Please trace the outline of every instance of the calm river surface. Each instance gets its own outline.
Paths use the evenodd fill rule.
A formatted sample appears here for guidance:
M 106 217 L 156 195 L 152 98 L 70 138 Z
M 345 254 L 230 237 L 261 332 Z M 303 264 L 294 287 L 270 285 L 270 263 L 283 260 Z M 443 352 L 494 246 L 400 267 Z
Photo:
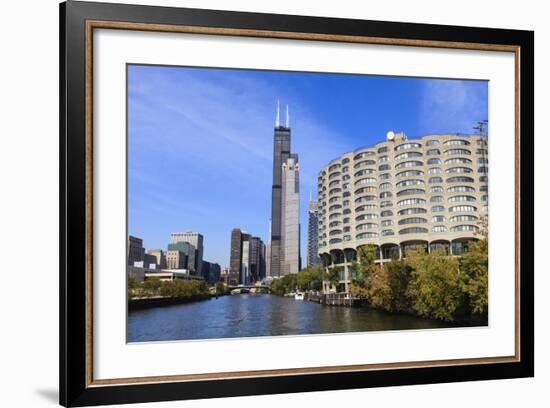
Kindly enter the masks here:
M 128 316 L 128 342 L 135 342 L 262 336 L 332 333 L 387 330 L 422 329 L 453 327 L 458 325 L 403 315 L 395 315 L 366 308 L 353 308 L 325 306 L 312 302 L 264 294 L 247 294 L 218 297 L 220 298 L 186 304 L 131 311 Z M 477 323 L 459 324 L 459 326 L 474 325 L 486 325 L 486 322 Z

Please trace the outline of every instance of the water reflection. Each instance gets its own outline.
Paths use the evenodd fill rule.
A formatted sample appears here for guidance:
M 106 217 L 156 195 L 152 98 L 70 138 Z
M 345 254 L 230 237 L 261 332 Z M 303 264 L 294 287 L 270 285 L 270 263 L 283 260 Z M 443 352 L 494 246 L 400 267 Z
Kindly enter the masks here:
M 200 302 L 141 310 L 131 311 L 128 317 L 128 341 L 133 342 L 172 340 L 205 339 L 241 337 L 354 332 L 388 330 L 425 329 L 448 327 L 454 327 L 458 324 L 422 319 L 411 316 L 390 314 L 366 308 L 350 308 L 323 306 L 316 303 L 269 295 L 249 294 L 246 295 L 227 296 Z M 459 325 L 486 325 L 486 322 L 472 322 Z

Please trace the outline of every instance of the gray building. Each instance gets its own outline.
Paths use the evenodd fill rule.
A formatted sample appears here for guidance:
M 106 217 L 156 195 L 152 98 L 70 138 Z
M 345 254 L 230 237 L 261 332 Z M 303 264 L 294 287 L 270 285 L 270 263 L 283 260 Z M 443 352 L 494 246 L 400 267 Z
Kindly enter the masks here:
M 144 254 L 143 241 L 142 239 L 130 235 L 128 236 L 127 251 L 127 263 L 129 266 L 133 266 L 135 262 L 140 262 L 144 260 L 143 257 Z
M 308 209 L 308 232 L 307 255 L 307 266 L 310 267 L 316 265 L 320 263 L 318 252 L 318 201 L 310 199 Z
M 204 250 L 203 243 L 203 237 L 201 233 L 188 231 L 186 232 L 179 232 L 171 233 L 170 240 L 170 244 L 175 244 L 181 242 L 186 242 L 194 246 L 197 251 L 195 267 L 195 271 L 202 271 L 202 263 Z
M 278 103 L 276 122 L 274 130 L 272 197 L 270 257 L 270 276 L 282 276 L 291 269 L 294 270 L 296 254 L 299 260 L 299 239 L 294 241 L 295 230 L 299 231 L 298 218 L 295 223 L 285 216 L 294 217 L 295 197 L 299 192 L 298 163 L 298 155 L 291 152 L 291 133 L 289 121 L 288 104 L 286 112 L 286 125 L 282 126 L 279 119 L 280 114 Z M 284 215 L 284 202 L 290 204 L 291 210 Z M 285 228 L 289 235 L 285 245 L 283 234 Z M 288 188 L 291 177 L 296 185 L 292 188 Z M 290 251 L 286 262 L 284 253 Z M 289 196 L 284 197 L 287 192 L 292 194 L 288 202 Z M 299 197 L 297 203 L 299 215 Z M 288 178 L 284 179 L 285 174 Z
M 301 268 L 300 245 L 300 239 L 299 208 L 300 201 L 299 196 L 299 166 L 294 155 L 293 155 L 282 165 L 282 192 L 281 215 L 281 247 L 283 250 L 281 256 L 281 274 L 298 273 Z
M 202 272 L 201 274 L 205 281 L 206 281 L 210 284 L 215 284 L 213 283 L 219 282 L 221 273 L 221 268 L 219 264 L 210 262 L 203 260 L 202 267 Z
M 147 254 L 155 257 L 155 263 L 162 269 L 166 268 L 166 256 L 165 252 L 161 249 L 152 249 L 147 251 Z
M 180 241 L 182 242 L 172 243 L 168 244 L 167 259 L 167 265 L 168 263 L 168 252 L 174 251 L 178 251 L 185 255 L 185 263 L 178 268 L 168 266 L 169 268 L 178 269 L 188 269 L 190 274 L 195 275 L 200 275 L 201 269 L 198 268 L 198 251 L 195 246 L 187 242 Z
M 266 273 L 265 245 L 261 239 L 253 236 L 236 228 L 232 230 L 231 237 L 230 270 L 229 271 L 228 284 L 232 285 L 253 283 L 264 278 Z
M 187 269 L 187 257 L 185 253 L 179 250 L 175 249 L 171 250 L 169 249 L 166 253 L 166 269 Z
M 228 285 L 235 285 L 239 284 L 240 280 L 242 259 L 242 250 L 243 234 L 240 229 L 236 228 L 232 230 L 231 235 L 230 260 L 230 266 L 228 280 Z
M 266 275 L 266 253 L 265 246 L 263 242 L 260 238 L 256 237 L 251 237 L 249 241 L 249 258 L 250 270 L 249 272 L 251 281 L 254 282 L 262 280 Z

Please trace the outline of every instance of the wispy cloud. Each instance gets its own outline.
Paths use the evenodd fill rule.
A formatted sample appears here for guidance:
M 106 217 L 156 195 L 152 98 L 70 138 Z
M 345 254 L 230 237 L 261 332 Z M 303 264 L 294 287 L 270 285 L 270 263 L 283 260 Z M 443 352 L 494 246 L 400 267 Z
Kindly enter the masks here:
M 444 80 L 425 80 L 420 103 L 419 118 L 420 127 L 430 133 L 445 132 L 472 133 L 472 127 L 480 120 L 487 119 L 487 108 L 488 104 L 487 93 L 487 83 L 482 81 Z

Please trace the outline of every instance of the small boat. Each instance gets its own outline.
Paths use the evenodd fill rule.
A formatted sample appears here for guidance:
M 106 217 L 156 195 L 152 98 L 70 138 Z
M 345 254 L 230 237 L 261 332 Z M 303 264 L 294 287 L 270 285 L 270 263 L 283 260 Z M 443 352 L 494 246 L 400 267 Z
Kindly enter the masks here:
M 304 300 L 304 292 L 296 292 L 294 296 L 294 299 L 297 300 Z

